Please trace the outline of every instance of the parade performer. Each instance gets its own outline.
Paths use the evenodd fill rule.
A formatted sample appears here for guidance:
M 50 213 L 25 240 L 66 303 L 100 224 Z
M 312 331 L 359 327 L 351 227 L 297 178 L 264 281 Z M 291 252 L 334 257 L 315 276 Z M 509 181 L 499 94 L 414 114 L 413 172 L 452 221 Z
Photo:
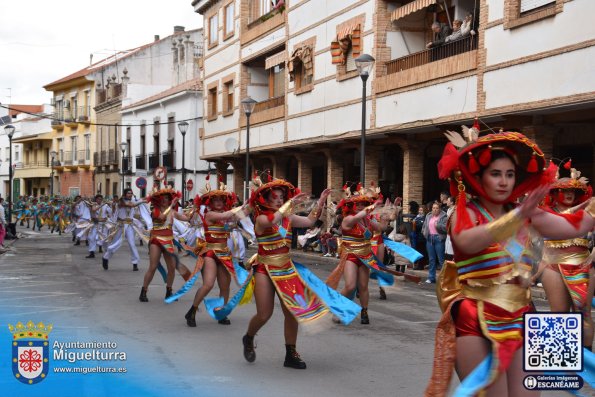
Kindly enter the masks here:
M 328 287 L 304 266 L 291 260 L 289 253 L 291 245 L 291 227 L 311 227 L 320 216 L 330 190 L 324 190 L 318 203 L 307 217 L 292 214 L 293 207 L 306 198 L 289 182 L 279 179 L 271 181 L 269 176 L 269 181 L 263 185 L 259 177 L 254 180 L 254 190 L 250 198 L 250 204 L 254 210 L 255 222 L 255 233 L 258 243 L 258 253 L 248 262 L 254 272 L 228 304 L 213 311 L 216 318 L 224 318 L 238 304 L 248 302 L 253 290 L 257 313 L 250 321 L 247 331 L 242 340 L 244 357 L 249 363 L 256 360 L 254 338 L 257 333 L 266 323 L 273 313 L 275 292 L 278 295 L 284 315 L 284 330 L 286 349 L 284 366 L 299 369 L 305 369 L 306 365 L 297 352 L 296 347 L 298 324 L 307 324 L 322 317 L 330 312 L 339 317 L 344 324 L 349 324 L 359 311 L 360 307 Z
M 183 267 L 180 271 L 182 275 L 187 277 L 190 272 L 185 266 L 181 265 L 174 251 L 174 236 L 172 227 L 174 219 L 187 222 L 190 218 L 177 212 L 178 201 L 181 196 L 181 192 L 176 192 L 173 188 L 168 185 L 167 186 L 153 191 L 147 198 L 152 207 L 151 215 L 152 225 L 149 241 L 149 266 L 145 274 L 143 284 L 139 298 L 140 302 L 148 302 L 147 291 L 156 271 L 160 265 L 160 260 L 162 253 L 167 266 L 166 285 L 166 299 L 173 294 L 172 289 L 176 268 Z
M 70 223 L 65 231 L 68 233 L 72 232 L 72 241 L 76 243 L 73 245 L 80 245 L 80 238 L 77 237 L 80 231 L 77 225 L 78 221 L 83 221 L 83 223 L 88 223 L 90 220 L 90 213 L 87 206 L 81 196 L 77 195 L 74 200 L 71 206 L 70 211 Z
M 541 280 L 552 312 L 565 312 L 574 311 L 583 313 L 583 346 L 591 350 L 593 340 L 593 320 L 591 316 L 591 301 L 594 293 L 589 291 L 589 283 L 591 264 L 589 242 L 586 235 L 577 238 L 562 240 L 555 240 L 545 239 L 544 244 L 544 253 L 542 262 L 540 266 Z M 570 166 L 572 162 L 568 161 L 563 167 L 570 169 L 570 177 L 558 178 L 552 186 L 548 198 L 548 205 L 544 210 L 556 213 L 574 213 L 580 204 L 586 204 L 592 195 L 592 189 L 586 178 L 580 176 L 580 172 Z M 535 280 L 540 276 L 536 275 Z
M 345 196 L 336 207 L 342 211 L 343 217 L 341 224 L 342 236 L 339 248 L 340 259 L 339 263 L 325 282 L 333 289 L 337 289 L 341 278 L 344 277 L 345 283 L 341 293 L 345 297 L 352 298 L 357 291 L 362 309 L 360 314 L 361 324 L 369 324 L 368 306 L 369 298 L 368 284 L 371 270 L 373 275 L 377 280 L 380 287 L 386 287 L 394 284 L 393 272 L 386 267 L 372 251 L 372 239 L 374 232 L 381 234 L 386 225 L 378 221 L 372 212 L 375 208 L 374 203 L 378 201 L 380 190 L 372 185 L 370 189 L 364 189 L 361 184 L 357 185 L 356 192 L 351 193 L 350 188 L 347 184 L 343 186 Z M 417 259 L 419 254 L 411 250 Z M 383 240 L 386 244 L 389 240 Z M 399 244 L 393 242 L 393 246 Z
M 226 186 L 220 179 L 219 184 L 219 189 L 212 190 L 210 186 L 208 175 L 204 194 L 195 199 L 195 209 L 203 204 L 206 208 L 203 217 L 204 232 L 206 244 L 206 249 L 203 253 L 204 263 L 202 270 L 203 284 L 197 291 L 192 305 L 185 316 L 187 325 L 191 327 L 196 327 L 196 312 L 201 302 L 213 287 L 216 279 L 220 293 L 225 305 L 229 299 L 231 279 L 233 278 L 239 286 L 245 281 L 246 275 L 244 269 L 240 269 L 238 264 L 234 262 L 227 243 L 230 233 L 229 221 L 233 220 L 239 212 L 243 211 L 242 207 L 232 209 L 237 200 L 235 193 L 226 191 Z M 229 325 L 231 321 L 226 317 L 219 320 L 219 324 Z
M 102 265 L 105 270 L 108 270 L 109 264 L 109 260 L 113 255 L 121 246 L 124 239 L 128 242 L 131 254 L 131 260 L 134 271 L 138 271 L 138 265 L 139 257 L 137 249 L 135 245 L 135 235 L 141 238 L 147 239 L 147 232 L 142 223 L 134 217 L 136 212 L 140 212 L 140 215 L 147 225 L 152 225 L 151 216 L 148 210 L 144 204 L 145 200 L 132 201 L 133 194 L 132 189 L 128 188 L 124 190 L 123 197 L 119 200 L 117 210 L 115 215 L 117 224 L 112 230 L 104 242 L 106 246 L 102 261 Z
M 69 225 L 70 213 L 70 207 L 63 203 L 61 199 L 55 197 L 52 203 L 51 214 L 52 224 L 51 233 L 53 233 L 56 229 L 60 235 L 66 231 L 66 227 Z
M 88 249 L 89 253 L 85 258 L 95 258 L 95 251 L 99 245 L 99 252 L 102 252 L 102 246 L 109 233 L 111 223 L 109 219 L 112 215 L 111 206 L 107 203 L 103 202 L 103 195 L 97 194 L 95 197 L 95 202 L 91 208 L 91 221 L 92 225 L 88 233 L 88 237 L 89 245 Z
M 571 216 L 553 214 L 539 209 L 538 205 L 547 192 L 556 172 L 553 163 L 547 168 L 543 153 L 536 144 L 520 133 L 504 132 L 478 137 L 479 131 L 468 130 L 464 137 L 451 131 L 447 136 L 450 140 L 438 165 L 439 177 L 450 180 L 451 193 L 457 197 L 456 209 L 449 221 L 448 229 L 453 245 L 455 267 L 445 266 L 441 273 L 437 288 L 440 305 L 444 313 L 436 329 L 433 373 L 426 390 L 426 396 L 446 396 L 454 366 L 462 383 L 454 396 L 474 396 L 480 393 L 486 396 L 528 396 L 537 393 L 524 388 L 523 380 L 526 375 L 522 370 L 523 314 L 534 311 L 530 286 L 532 268 L 535 260 L 531 248 L 530 226 L 542 235 L 556 239 L 565 239 L 583 235 L 593 227 L 594 219 L 582 210 Z M 515 200 L 526 194 L 523 204 L 516 206 Z

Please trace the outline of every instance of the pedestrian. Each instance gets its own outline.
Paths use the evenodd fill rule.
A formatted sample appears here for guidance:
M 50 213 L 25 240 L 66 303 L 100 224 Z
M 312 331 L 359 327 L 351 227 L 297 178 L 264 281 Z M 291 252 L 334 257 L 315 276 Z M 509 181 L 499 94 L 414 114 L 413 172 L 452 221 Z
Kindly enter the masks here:
M 427 215 L 423 226 L 422 233 L 426 241 L 426 246 L 429 262 L 429 273 L 426 283 L 436 283 L 436 271 L 442 268 L 444 262 L 446 231 L 446 227 L 447 213 L 441 210 L 440 202 L 434 202 L 432 205 L 432 210 Z
M 547 167 L 543 153 L 536 144 L 520 133 L 503 132 L 483 136 L 476 140 L 468 140 L 453 133 L 448 134 L 459 149 L 449 142 L 438 165 L 440 179 L 450 179 L 451 191 L 457 193 L 457 208 L 452 217 L 449 230 L 453 245 L 457 274 L 448 286 L 441 281 L 441 287 L 446 287 L 452 293 L 443 296 L 439 290 L 439 301 L 444 313 L 436 329 L 433 373 L 426 390 L 425 396 L 446 396 L 455 365 L 460 381 L 465 383 L 465 395 L 508 396 L 534 396 L 537 392 L 524 388 L 523 381 L 528 374 L 522 371 L 523 314 L 535 311 L 530 295 L 531 274 L 535 259 L 531 251 L 530 226 L 543 235 L 553 239 L 566 239 L 583 235 L 595 226 L 595 219 L 583 210 L 573 216 L 552 214 L 538 208 L 555 174 L 555 166 Z M 515 205 L 516 200 L 527 193 L 522 205 Z
M 0 247 L 4 248 L 4 240 L 6 235 L 7 229 L 7 223 L 5 217 L 4 203 L 4 199 L 0 196 Z

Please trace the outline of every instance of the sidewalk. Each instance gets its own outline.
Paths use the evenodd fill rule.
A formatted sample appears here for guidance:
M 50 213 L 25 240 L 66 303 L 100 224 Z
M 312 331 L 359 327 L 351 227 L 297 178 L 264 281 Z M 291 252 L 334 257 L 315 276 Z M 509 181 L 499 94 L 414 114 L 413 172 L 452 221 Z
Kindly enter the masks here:
M 300 249 L 292 249 L 291 254 L 292 258 L 301 263 L 308 264 L 315 264 L 328 266 L 329 270 L 335 267 L 338 263 L 340 259 L 333 257 L 325 257 L 319 252 L 314 252 L 310 251 L 304 252 Z M 543 287 L 532 286 L 532 297 L 534 298 L 547 299 Z M 428 270 L 419 270 L 407 269 L 406 273 L 413 274 L 422 278 L 422 282 L 423 284 L 428 277 Z M 247 251 L 250 256 L 256 252 L 256 246 L 248 247 Z

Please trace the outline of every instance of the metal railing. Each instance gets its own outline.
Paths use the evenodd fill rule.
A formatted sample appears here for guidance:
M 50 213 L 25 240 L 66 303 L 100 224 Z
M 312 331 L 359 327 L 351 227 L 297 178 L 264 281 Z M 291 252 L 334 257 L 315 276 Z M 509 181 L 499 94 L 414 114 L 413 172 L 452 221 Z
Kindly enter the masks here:
M 136 167 L 137 171 L 139 169 L 143 170 L 145 169 L 146 161 L 146 155 L 142 154 L 144 155 L 137 155 L 136 158 Z
M 81 122 L 82 121 L 89 121 L 90 119 L 90 106 L 79 106 L 78 109 L 77 117 L 77 121 Z
M 107 162 L 106 164 L 111 165 L 117 165 L 119 160 L 118 155 L 118 151 L 117 151 L 114 149 L 109 149 L 108 153 Z
M 78 164 L 84 164 L 86 159 L 86 151 L 84 150 L 78 150 L 77 152 L 77 156 Z
M 61 112 L 55 111 L 57 112 L 53 112 L 52 117 L 51 125 L 62 125 L 63 123 L 64 116 L 63 112 Z
M 159 154 L 157 153 L 150 153 L 148 156 L 149 169 L 153 170 L 154 169 L 159 166 Z
M 73 152 L 71 151 L 64 151 L 63 154 L 63 163 L 66 165 L 72 165 L 73 163 Z
M 285 95 L 277 97 L 268 99 L 269 100 L 262 101 L 257 103 L 254 108 L 253 113 L 255 113 L 280 106 L 284 105 L 285 103 Z
M 386 63 L 387 69 L 387 74 L 391 74 L 423 65 L 453 56 L 477 49 L 477 35 L 470 35 L 455 41 L 443 44 L 443 45 L 415 53 L 390 61 Z
M 49 160 L 47 161 L 31 161 L 23 163 L 21 162 L 15 164 L 15 168 L 17 169 L 38 168 L 49 168 L 50 166 L 50 162 Z
M 100 166 L 100 154 L 99 152 L 95 152 L 94 154 L 93 152 L 93 165 L 96 166 Z
M 133 172 L 131 167 L 132 165 L 132 160 L 131 156 L 126 156 L 122 158 L 122 169 L 121 171 L 126 174 Z
M 175 168 L 175 151 L 171 152 L 167 151 L 168 152 L 162 152 L 162 165 L 168 169 L 169 170 L 174 170 Z

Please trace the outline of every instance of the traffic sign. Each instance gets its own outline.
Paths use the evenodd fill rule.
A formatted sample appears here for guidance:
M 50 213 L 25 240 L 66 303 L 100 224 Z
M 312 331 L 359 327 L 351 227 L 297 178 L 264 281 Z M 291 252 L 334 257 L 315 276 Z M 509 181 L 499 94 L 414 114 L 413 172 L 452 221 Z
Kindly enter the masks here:
M 156 167 L 153 173 L 153 175 L 155 179 L 160 181 L 165 179 L 167 175 L 167 170 L 165 167 L 159 166 L 161 167 Z
M 186 190 L 191 191 L 193 188 L 193 183 L 192 179 L 189 179 L 186 183 Z
M 137 188 L 141 189 L 145 189 L 147 185 L 147 180 L 143 177 L 138 177 L 135 182 Z

